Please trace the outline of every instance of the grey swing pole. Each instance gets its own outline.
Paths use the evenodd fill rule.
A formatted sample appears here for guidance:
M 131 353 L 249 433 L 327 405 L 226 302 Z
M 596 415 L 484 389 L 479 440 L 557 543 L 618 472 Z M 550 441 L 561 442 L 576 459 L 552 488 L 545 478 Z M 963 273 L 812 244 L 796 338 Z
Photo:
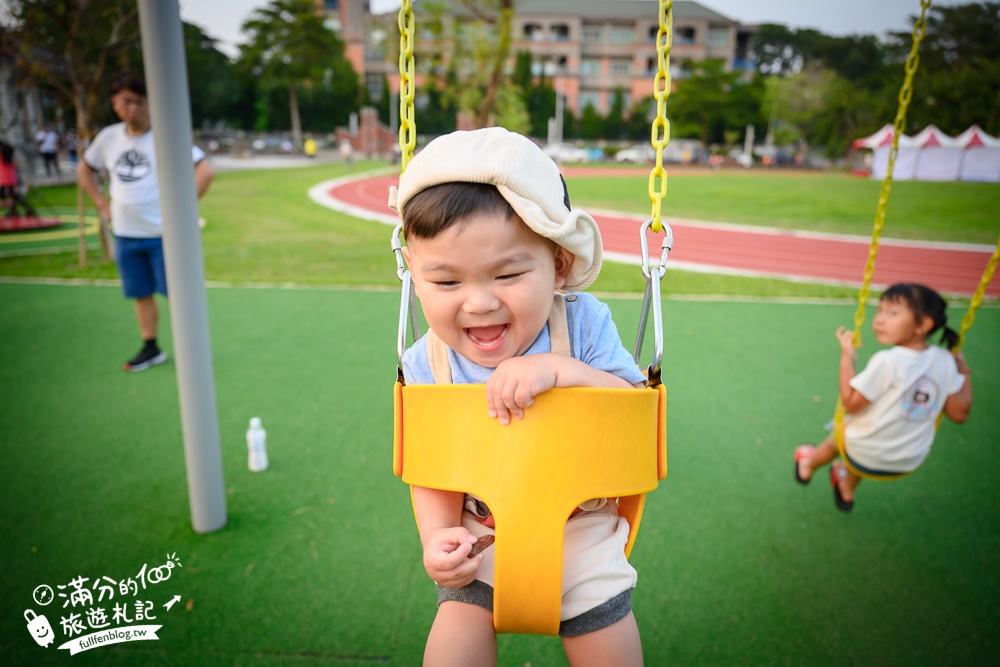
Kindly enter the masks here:
M 178 0 L 138 0 L 142 47 L 159 181 L 161 211 L 164 222 L 163 238 L 177 373 L 190 507 L 194 531 L 201 533 L 213 532 L 225 526 L 227 519 L 204 278 L 203 257 L 199 230 L 197 198 L 191 154 L 192 138 L 189 93 Z

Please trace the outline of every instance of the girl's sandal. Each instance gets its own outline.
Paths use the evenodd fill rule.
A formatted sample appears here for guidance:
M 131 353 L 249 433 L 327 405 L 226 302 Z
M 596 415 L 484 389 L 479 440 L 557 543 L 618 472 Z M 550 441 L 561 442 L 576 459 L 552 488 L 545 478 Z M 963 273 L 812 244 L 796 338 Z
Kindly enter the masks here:
M 840 481 L 846 478 L 847 474 L 847 469 L 841 462 L 836 462 L 831 466 L 830 473 L 830 477 L 833 490 L 835 503 L 838 509 L 844 512 L 849 512 L 853 509 L 854 501 L 847 501 L 842 497 L 840 489 Z
M 798 446 L 795 450 L 794 457 L 794 465 L 795 479 L 799 484 L 806 485 L 811 481 L 811 477 L 807 479 L 801 476 L 799 466 L 800 461 L 812 458 L 815 447 L 813 444 L 806 443 Z

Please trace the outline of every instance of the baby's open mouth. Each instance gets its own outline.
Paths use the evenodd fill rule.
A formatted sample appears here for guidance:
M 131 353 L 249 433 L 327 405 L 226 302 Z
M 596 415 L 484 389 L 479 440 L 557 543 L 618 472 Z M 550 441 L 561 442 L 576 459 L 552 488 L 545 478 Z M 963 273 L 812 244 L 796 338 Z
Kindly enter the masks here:
M 485 351 L 495 349 L 503 344 L 509 329 L 509 324 L 496 325 L 483 327 L 471 327 L 465 329 L 465 333 L 473 345 L 478 348 Z

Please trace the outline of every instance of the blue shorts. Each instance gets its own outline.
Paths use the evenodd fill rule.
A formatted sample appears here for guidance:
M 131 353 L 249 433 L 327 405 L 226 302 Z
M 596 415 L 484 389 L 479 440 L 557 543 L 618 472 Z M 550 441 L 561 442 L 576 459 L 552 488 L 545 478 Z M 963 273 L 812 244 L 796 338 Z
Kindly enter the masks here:
M 116 236 L 115 256 L 122 282 L 123 291 L 126 298 L 143 298 L 151 296 L 156 292 L 167 295 L 162 238 L 133 238 Z

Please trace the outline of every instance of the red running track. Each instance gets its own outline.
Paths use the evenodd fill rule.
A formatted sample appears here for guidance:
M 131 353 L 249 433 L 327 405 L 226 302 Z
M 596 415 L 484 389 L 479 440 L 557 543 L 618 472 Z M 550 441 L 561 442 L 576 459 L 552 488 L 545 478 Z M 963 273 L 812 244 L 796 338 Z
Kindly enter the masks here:
M 700 270 L 779 277 L 811 281 L 860 284 L 868 254 L 869 240 L 856 237 L 809 233 L 669 219 L 675 240 L 669 262 Z M 981 246 L 941 245 L 890 240 L 880 243 L 873 282 L 878 287 L 900 282 L 918 282 L 927 284 L 944 293 L 969 296 L 974 293 L 991 253 Z M 377 213 L 392 215 L 386 204 L 389 185 L 397 183 L 398 175 L 388 175 L 344 183 L 330 189 L 327 195 L 343 203 Z M 639 217 L 601 211 L 594 215 L 601 231 L 606 252 L 639 258 L 640 246 L 637 232 Z M 650 252 L 658 256 L 662 237 L 649 235 Z M 987 290 L 987 296 L 1000 297 L 1000 280 L 994 279 Z

